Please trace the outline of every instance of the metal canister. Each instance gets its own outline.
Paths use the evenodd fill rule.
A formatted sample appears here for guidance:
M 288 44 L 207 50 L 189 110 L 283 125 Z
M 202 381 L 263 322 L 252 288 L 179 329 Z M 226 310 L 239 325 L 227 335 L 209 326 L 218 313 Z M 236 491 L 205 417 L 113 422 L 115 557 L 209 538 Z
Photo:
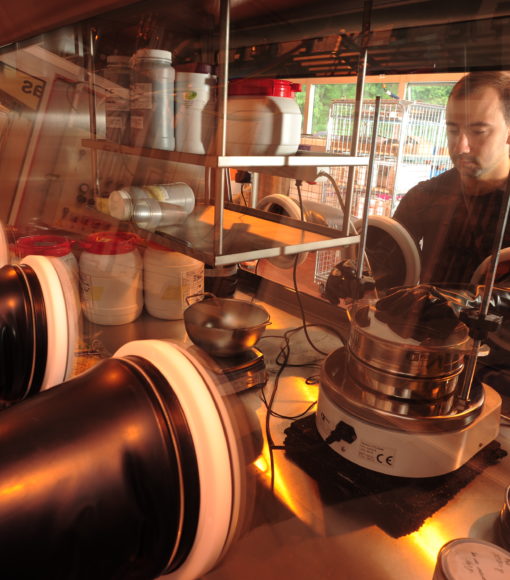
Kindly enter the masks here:
M 439 552 L 432 580 L 498 580 L 510 577 L 510 553 L 496 545 L 483 540 L 467 538 L 459 538 L 446 543 Z
M 132 146 L 154 148 L 173 151 L 175 147 L 174 114 L 174 97 L 175 71 L 172 65 L 172 53 L 166 50 L 140 49 L 133 56 L 131 60 L 132 75 L 131 80 L 130 103 L 130 137 Z

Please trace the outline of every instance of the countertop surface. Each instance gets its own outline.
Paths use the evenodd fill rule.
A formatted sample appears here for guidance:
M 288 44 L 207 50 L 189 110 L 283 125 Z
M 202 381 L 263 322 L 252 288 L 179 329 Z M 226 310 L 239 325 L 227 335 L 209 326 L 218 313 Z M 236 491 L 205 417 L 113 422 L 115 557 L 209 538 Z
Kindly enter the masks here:
M 329 497 L 325 502 L 320 485 L 287 456 L 283 447 L 286 436 L 285 431 L 295 417 L 314 412 L 319 388 L 318 380 L 320 365 L 326 354 L 342 346 L 340 339 L 327 328 L 310 324 L 304 333 L 302 319 L 263 302 L 271 316 L 271 323 L 257 347 L 263 352 L 269 379 L 263 391 L 255 389 L 245 398 L 255 410 L 265 435 L 266 409 L 261 399 L 262 394 L 269 400 L 277 378 L 277 386 L 272 409 L 279 415 L 271 417 L 269 424 L 272 440 L 277 448 L 273 451 L 274 471 L 271 477 L 268 447 L 256 463 L 264 493 L 257 497 L 256 512 L 247 532 L 236 542 L 216 568 L 205 576 L 208 580 L 294 579 L 403 580 L 431 580 L 440 548 L 452 539 L 469 537 L 499 543 L 497 522 L 504 502 L 506 488 L 510 483 L 510 456 L 503 457 L 497 464 L 487 466 L 441 508 L 426 519 L 418 530 L 396 539 L 378 526 L 366 497 L 354 497 L 336 502 Z M 145 338 L 169 338 L 190 344 L 181 321 L 159 321 L 148 319 L 140 322 L 130 330 L 123 327 L 122 340 Z M 117 329 L 96 327 L 90 335 L 108 356 L 120 346 Z M 498 440 L 503 450 L 510 450 L 510 424 L 502 423 Z M 281 371 L 282 348 L 286 343 L 289 348 L 288 365 Z

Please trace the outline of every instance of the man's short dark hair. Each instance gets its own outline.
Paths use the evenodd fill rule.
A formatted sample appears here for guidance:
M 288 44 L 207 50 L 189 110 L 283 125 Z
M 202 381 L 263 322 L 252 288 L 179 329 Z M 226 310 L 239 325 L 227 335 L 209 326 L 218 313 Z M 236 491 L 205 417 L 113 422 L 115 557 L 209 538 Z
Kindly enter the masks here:
M 454 98 L 463 98 L 471 95 L 480 89 L 490 87 L 496 90 L 502 104 L 503 115 L 507 124 L 510 125 L 510 73 L 506 71 L 476 71 L 467 74 L 455 84 L 450 94 L 449 99 Z

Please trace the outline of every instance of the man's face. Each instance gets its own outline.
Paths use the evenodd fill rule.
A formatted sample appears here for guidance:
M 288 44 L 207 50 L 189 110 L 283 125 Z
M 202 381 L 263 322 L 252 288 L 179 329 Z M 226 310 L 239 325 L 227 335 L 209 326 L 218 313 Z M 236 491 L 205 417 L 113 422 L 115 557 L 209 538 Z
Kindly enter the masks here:
M 489 87 L 476 90 L 473 94 L 467 97 L 455 98 L 450 98 L 446 110 L 446 121 L 449 153 L 455 166 L 460 173 L 463 180 L 471 180 L 486 181 L 503 179 L 507 177 L 509 168 L 509 151 L 510 129 L 504 118 L 501 101 L 495 89 Z

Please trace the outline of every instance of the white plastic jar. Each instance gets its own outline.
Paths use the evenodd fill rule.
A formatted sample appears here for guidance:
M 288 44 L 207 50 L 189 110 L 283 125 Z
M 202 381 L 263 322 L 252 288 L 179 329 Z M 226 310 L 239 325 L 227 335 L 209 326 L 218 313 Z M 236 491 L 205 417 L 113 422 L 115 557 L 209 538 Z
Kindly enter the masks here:
M 510 577 L 510 553 L 499 546 L 483 540 L 471 538 L 457 538 L 446 543 L 439 552 L 432 580 L 500 580 Z
M 39 235 L 23 236 L 17 239 L 15 245 L 15 253 L 18 260 L 30 255 L 36 255 L 51 256 L 57 258 L 65 265 L 69 272 L 74 283 L 78 284 L 78 263 L 72 249 L 71 241 L 63 235 Z
M 175 84 L 176 92 L 176 114 L 175 118 L 176 150 L 178 151 L 199 154 L 204 154 L 209 151 L 216 129 L 215 99 L 216 77 L 211 74 L 211 66 L 198 63 L 193 72 L 183 71 L 177 71 Z
M 124 233 L 99 232 L 87 236 L 81 243 L 83 250 L 79 258 L 80 280 L 80 289 L 83 312 L 87 319 L 94 323 L 105 325 L 117 325 L 124 324 L 134 321 L 141 313 L 143 305 L 142 259 L 136 245 L 136 240 L 134 236 Z
M 294 95 L 301 90 L 300 85 L 286 80 L 258 78 L 247 79 L 237 79 L 230 81 L 227 109 L 227 155 L 291 155 L 297 152 L 301 137 L 302 115 Z
M 173 251 L 150 241 L 144 253 L 144 296 L 145 308 L 150 315 L 158 318 L 171 320 L 182 319 L 184 310 L 189 305 L 187 300 L 190 296 L 204 294 L 204 263 L 179 252 Z

